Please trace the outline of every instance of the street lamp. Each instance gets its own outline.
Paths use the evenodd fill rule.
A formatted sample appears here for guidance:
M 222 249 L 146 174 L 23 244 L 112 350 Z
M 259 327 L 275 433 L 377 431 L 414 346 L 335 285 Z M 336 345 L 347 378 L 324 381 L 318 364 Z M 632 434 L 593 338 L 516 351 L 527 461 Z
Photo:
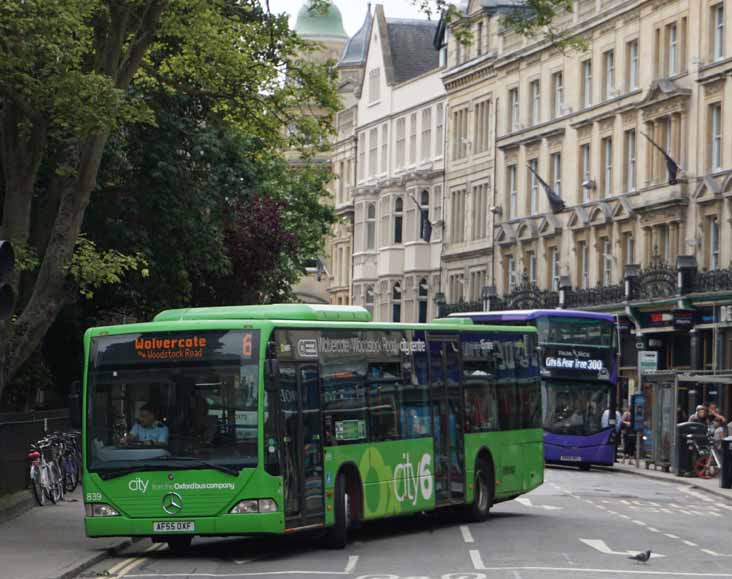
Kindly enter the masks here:
M 625 293 L 625 300 L 629 302 L 632 298 L 632 292 L 633 282 L 639 278 L 640 274 L 640 265 L 636 264 L 626 264 L 624 271 Z
M 566 304 L 566 296 L 567 292 L 571 290 L 571 279 L 569 275 L 560 276 L 559 285 L 559 309 L 564 309 Z
M 483 311 L 487 312 L 491 312 L 491 302 L 495 299 L 497 295 L 497 291 L 495 286 L 484 286 L 481 290 L 481 297 L 482 301 Z
M 446 298 L 444 292 L 438 292 L 435 296 L 434 301 L 437 311 L 437 317 L 441 318 L 445 317 L 445 308 L 447 304 Z

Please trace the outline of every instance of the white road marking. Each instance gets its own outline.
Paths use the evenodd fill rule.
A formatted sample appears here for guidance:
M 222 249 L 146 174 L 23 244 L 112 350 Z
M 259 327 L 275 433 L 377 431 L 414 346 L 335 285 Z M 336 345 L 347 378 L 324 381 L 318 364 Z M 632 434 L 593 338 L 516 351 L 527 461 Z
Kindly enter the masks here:
M 647 526 L 647 524 L 645 522 L 637 520 L 632 520 L 633 523 L 640 526 Z
M 618 513 L 618 512 L 611 510 L 606 511 L 610 514 L 615 515 L 619 514 Z
M 691 541 L 686 540 L 682 540 L 683 543 L 689 546 L 693 547 L 697 547 L 699 545 Z
M 619 514 L 620 517 L 626 519 L 631 519 L 631 517 L 627 515 L 623 514 Z
M 479 550 L 475 549 L 471 549 L 469 552 L 470 556 L 474 569 L 479 570 L 485 570 L 486 568 L 482 560 Z
M 344 570 L 345 574 L 352 574 L 356 567 L 359 559 L 359 556 L 355 555 L 352 555 L 348 557 L 348 562 Z
M 547 510 L 560 510 L 564 507 L 562 507 L 551 505 L 534 505 L 529 498 L 521 497 L 514 500 L 527 507 L 531 507 L 536 508 Z
M 665 533 L 665 536 L 672 539 L 679 539 L 680 537 L 676 535 L 668 533 Z
M 694 491 L 684 486 L 679 486 L 678 489 L 681 493 L 687 494 L 705 502 L 711 503 L 716 501 L 714 499 Z
M 639 553 L 639 551 L 613 551 L 603 540 L 595 539 L 584 539 L 580 538 L 579 540 L 586 545 L 604 554 L 625 556 L 627 557 L 635 555 Z M 656 553 L 652 553 L 651 558 L 658 558 L 665 557 L 665 555 Z
M 464 542 L 467 543 L 474 543 L 474 539 L 470 530 L 468 526 L 463 524 L 460 528 Z
M 732 557 L 732 554 L 722 554 L 709 549 L 701 549 L 701 551 L 707 554 L 718 557 Z
M 659 533 L 662 532 L 658 529 L 654 527 L 649 527 L 651 526 L 647 527 L 648 530 L 655 533 Z
M 607 508 L 605 506 L 601 505 L 595 505 L 598 509 L 603 510 L 607 510 Z
M 732 506 L 724 504 L 718 503 L 716 506 L 719 508 L 724 508 L 724 509 L 732 511 Z

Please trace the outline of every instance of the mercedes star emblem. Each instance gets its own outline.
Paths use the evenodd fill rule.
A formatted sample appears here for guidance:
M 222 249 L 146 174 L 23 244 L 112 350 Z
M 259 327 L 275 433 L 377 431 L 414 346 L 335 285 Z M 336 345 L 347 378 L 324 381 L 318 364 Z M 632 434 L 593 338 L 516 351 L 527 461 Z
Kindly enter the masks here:
M 170 515 L 176 515 L 181 511 L 183 507 L 183 503 L 181 495 L 174 492 L 172 492 L 165 495 L 162 500 L 162 508 L 164 512 Z

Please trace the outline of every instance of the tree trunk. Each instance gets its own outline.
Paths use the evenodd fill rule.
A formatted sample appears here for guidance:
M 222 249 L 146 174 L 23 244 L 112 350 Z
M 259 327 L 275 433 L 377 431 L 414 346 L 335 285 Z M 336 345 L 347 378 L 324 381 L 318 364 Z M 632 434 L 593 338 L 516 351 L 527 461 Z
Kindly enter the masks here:
M 82 148 L 78 176 L 71 186 L 61 191 L 58 209 L 46 249 L 29 301 L 16 321 L 0 334 L 0 395 L 3 388 L 27 360 L 41 341 L 62 308 L 68 302 L 69 292 L 67 267 L 70 263 L 83 221 L 85 211 L 90 199 L 108 135 L 104 133 L 99 133 L 87 139 Z
M 96 133 L 85 138 L 73 152 L 79 153 L 78 161 L 66 164 L 79 167 L 76 179 L 49 193 L 50 213 L 45 216 L 51 226 L 49 235 L 39 235 L 41 264 L 32 286 L 23 296 L 27 303 L 18 318 L 11 324 L 0 322 L 0 397 L 9 382 L 38 345 L 69 297 L 67 266 L 71 260 L 91 193 L 94 188 L 103 151 L 108 138 L 108 133 Z M 38 170 L 47 146 L 47 121 L 14 95 L 1 101 L 0 116 L 0 155 L 5 181 L 2 227 L 4 237 L 27 245 L 31 235 L 32 201 Z M 119 89 L 126 90 L 155 38 L 161 16 L 169 0 L 148 0 L 141 5 L 133 7 L 127 3 L 113 2 L 109 13 L 98 21 L 94 43 L 95 57 L 90 64 L 96 72 L 110 77 Z M 30 136 L 23 142 L 20 122 L 31 122 Z M 130 16 L 138 10 L 141 18 L 133 23 Z M 17 291 L 19 275 L 13 281 Z M 63 165 L 49 162 L 50 167 Z M 125 44 L 131 33 L 132 38 Z

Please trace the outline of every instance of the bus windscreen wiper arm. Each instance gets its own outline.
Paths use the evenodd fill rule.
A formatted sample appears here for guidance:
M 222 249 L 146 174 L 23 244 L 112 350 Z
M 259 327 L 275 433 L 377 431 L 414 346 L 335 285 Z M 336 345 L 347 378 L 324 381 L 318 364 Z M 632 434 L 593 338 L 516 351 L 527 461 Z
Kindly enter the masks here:
M 214 463 L 193 457 L 165 456 L 154 458 L 155 461 L 169 461 L 173 462 L 177 461 L 186 462 L 192 462 L 202 466 L 217 470 L 235 476 L 239 475 L 241 468 L 223 465 Z

